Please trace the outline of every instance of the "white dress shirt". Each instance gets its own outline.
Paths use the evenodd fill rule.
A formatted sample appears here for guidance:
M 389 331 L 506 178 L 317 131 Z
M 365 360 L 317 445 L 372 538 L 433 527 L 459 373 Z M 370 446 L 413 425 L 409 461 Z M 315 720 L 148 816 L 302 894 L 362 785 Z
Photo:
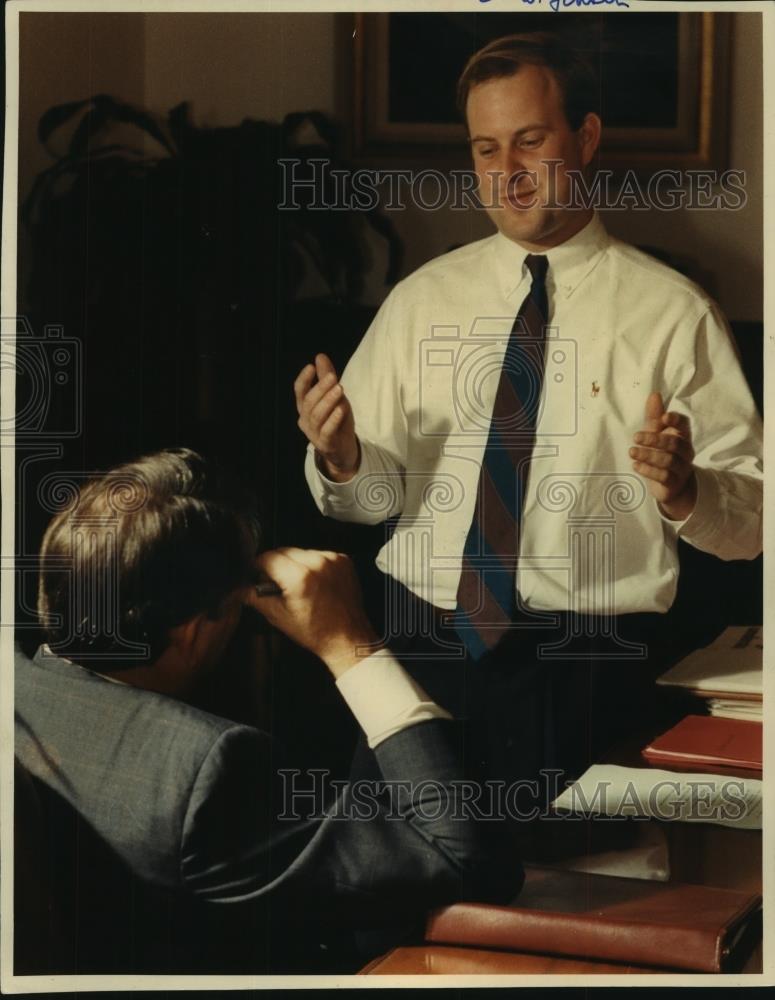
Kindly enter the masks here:
M 740 369 L 727 325 L 716 304 L 689 280 L 649 256 L 609 236 L 596 216 L 579 234 L 547 252 L 549 312 L 544 380 L 521 532 L 517 592 L 528 609 L 602 614 L 668 610 L 675 596 L 678 572 L 677 536 L 724 559 L 753 558 L 761 551 L 762 511 L 761 422 Z M 401 283 L 390 293 L 342 376 L 361 444 L 361 464 L 355 477 L 344 485 L 331 482 L 319 471 L 310 445 L 305 472 L 315 501 L 324 514 L 342 520 L 371 524 L 398 517 L 393 535 L 379 551 L 377 565 L 422 598 L 442 608 L 455 608 L 464 545 L 473 516 L 477 485 L 505 347 L 516 314 L 531 285 L 523 248 L 499 233 L 431 261 Z M 696 508 L 683 523 L 665 519 L 627 454 L 634 434 L 643 428 L 646 399 L 651 391 L 661 391 L 666 406 L 691 418 L 698 489 Z

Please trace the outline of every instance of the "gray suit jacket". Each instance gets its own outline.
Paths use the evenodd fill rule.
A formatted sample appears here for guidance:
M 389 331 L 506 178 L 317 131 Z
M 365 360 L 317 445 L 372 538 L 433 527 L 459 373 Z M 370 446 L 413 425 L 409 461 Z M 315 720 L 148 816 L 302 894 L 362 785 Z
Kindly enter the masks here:
M 33 662 L 19 653 L 16 659 L 16 755 L 34 777 L 74 809 L 137 877 L 209 902 L 236 903 L 271 897 L 274 912 L 319 913 L 363 922 L 386 912 L 412 912 L 458 898 L 511 898 L 521 883 L 522 871 L 516 858 L 493 855 L 482 843 L 476 826 L 458 800 L 460 771 L 441 720 L 422 723 L 393 735 L 376 748 L 375 757 L 389 792 L 375 795 L 370 787 L 341 786 L 322 814 L 302 818 L 279 792 L 269 737 L 261 731 L 217 717 L 165 696 L 112 682 L 68 661 L 38 651 Z M 296 787 L 310 788 L 310 775 L 296 776 Z

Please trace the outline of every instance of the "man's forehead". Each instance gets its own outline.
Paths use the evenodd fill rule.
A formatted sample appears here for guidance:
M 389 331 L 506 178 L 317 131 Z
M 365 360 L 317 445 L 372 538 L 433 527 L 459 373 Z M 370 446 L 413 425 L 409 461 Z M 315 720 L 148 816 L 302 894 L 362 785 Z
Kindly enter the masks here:
M 552 70 L 540 65 L 529 64 L 523 66 L 513 75 L 496 77 L 474 84 L 469 91 L 466 107 L 466 116 L 472 133 L 474 124 L 486 125 L 490 121 L 502 121 L 506 115 L 513 120 L 515 129 L 525 127 L 529 122 L 555 112 L 563 113 L 563 97 L 561 88 Z

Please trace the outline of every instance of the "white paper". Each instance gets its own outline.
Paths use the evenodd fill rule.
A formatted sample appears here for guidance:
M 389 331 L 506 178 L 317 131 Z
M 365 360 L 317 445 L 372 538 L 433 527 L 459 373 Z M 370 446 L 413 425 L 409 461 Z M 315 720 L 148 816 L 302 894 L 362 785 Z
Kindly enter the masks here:
M 556 810 L 580 814 L 627 817 L 642 816 L 668 821 L 707 822 L 743 829 L 762 829 L 762 782 L 758 779 L 694 773 L 681 773 L 649 768 L 629 768 L 616 765 L 594 765 L 578 781 L 568 787 L 553 803 Z
M 747 701 L 728 699 L 715 698 L 708 701 L 708 709 L 711 716 L 752 721 L 763 721 L 763 709 L 762 702 L 756 701 Z
M 694 651 L 659 678 L 656 682 L 661 685 L 685 687 L 699 690 L 733 692 L 761 695 L 763 674 L 763 644 L 761 627 L 751 626 L 734 626 L 728 628 L 709 646 Z

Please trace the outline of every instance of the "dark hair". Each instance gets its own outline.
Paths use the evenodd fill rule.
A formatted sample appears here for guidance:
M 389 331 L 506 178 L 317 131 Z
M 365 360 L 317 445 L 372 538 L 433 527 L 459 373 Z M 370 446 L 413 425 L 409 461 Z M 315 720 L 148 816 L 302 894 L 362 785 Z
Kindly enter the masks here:
M 457 89 L 457 104 L 464 121 L 469 92 L 476 85 L 492 79 L 514 76 L 525 64 L 544 66 L 554 74 L 562 93 L 566 118 L 571 129 L 578 130 L 589 112 L 599 112 L 599 89 L 593 69 L 581 53 L 569 47 L 556 35 L 546 32 L 535 32 L 501 37 L 487 44 L 470 58 L 459 79 Z
M 198 454 L 185 449 L 161 451 L 117 467 L 73 489 L 73 501 L 51 520 L 41 544 L 38 613 L 54 652 L 73 658 L 109 659 L 111 668 L 157 658 L 166 646 L 170 629 L 204 612 L 216 618 L 226 595 L 253 578 L 253 556 L 259 539 L 256 517 L 228 497 Z

